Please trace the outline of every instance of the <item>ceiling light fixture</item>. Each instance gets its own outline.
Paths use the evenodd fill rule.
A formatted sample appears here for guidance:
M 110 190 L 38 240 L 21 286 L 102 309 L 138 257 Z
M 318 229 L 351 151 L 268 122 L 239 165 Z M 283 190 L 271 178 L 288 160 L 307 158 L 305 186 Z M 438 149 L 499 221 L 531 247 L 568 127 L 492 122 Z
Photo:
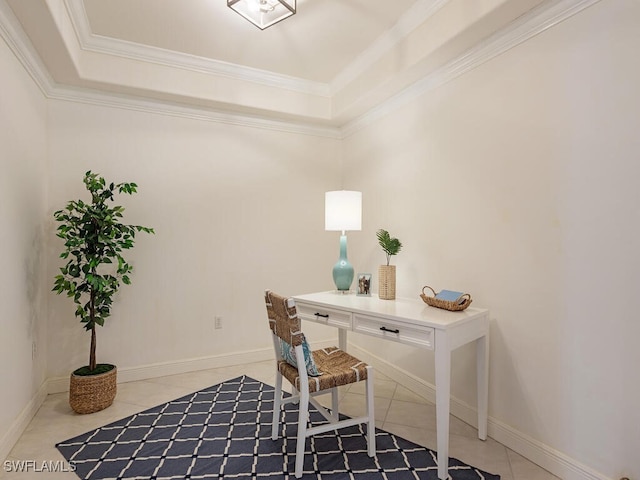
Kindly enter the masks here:
M 296 13 L 296 0 L 227 0 L 227 6 L 255 25 L 262 30 L 267 28 Z

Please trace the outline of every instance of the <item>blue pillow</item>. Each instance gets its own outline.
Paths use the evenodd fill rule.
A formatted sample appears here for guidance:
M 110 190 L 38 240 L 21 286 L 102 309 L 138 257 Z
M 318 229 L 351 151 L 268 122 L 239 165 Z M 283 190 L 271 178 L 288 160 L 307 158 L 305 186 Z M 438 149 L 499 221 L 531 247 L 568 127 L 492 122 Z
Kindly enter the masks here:
M 320 376 L 321 374 L 316 365 L 308 343 L 304 337 L 302 344 L 306 368 L 308 376 Z M 281 352 L 284 360 L 291 365 L 297 368 L 297 364 L 295 352 L 295 348 L 285 341 L 280 339 Z

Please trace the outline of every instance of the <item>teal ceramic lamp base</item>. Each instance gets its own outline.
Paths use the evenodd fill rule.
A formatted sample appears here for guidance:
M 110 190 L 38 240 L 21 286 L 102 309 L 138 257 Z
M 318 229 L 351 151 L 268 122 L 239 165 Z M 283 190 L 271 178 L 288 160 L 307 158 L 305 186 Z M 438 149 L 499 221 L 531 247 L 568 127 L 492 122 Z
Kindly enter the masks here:
M 340 256 L 338 261 L 333 268 L 333 279 L 338 291 L 349 291 L 354 277 L 354 269 L 347 259 L 347 237 L 343 234 L 340 238 Z

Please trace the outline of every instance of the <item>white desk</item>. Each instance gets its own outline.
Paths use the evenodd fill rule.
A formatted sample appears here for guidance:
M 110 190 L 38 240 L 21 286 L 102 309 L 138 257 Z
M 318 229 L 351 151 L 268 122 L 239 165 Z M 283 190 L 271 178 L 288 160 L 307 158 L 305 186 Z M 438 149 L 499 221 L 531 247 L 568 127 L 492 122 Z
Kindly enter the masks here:
M 477 361 L 478 437 L 485 441 L 487 436 L 488 390 L 489 310 L 470 307 L 461 312 L 452 312 L 429 306 L 420 299 L 399 298 L 395 300 L 381 300 L 376 296 L 367 297 L 333 292 L 316 293 L 294 296 L 298 313 L 301 319 L 339 328 L 339 347 L 346 351 L 347 330 L 434 351 L 435 359 L 438 478 L 444 480 L 448 478 L 448 466 L 451 359 L 451 351 L 474 340 L 477 347 Z

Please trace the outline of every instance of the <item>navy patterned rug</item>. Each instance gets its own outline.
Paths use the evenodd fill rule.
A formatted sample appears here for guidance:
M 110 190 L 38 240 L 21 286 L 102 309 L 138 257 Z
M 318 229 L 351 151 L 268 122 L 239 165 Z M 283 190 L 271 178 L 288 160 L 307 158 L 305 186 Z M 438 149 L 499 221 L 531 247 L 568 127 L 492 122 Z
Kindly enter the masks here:
M 75 472 L 81 479 L 140 479 L 167 480 L 190 479 L 238 479 L 293 480 L 297 406 L 289 403 L 283 412 L 284 439 L 270 440 L 274 388 L 244 375 L 147 410 L 55 445 L 64 457 L 75 466 Z M 375 458 L 368 458 L 363 426 L 356 426 L 311 437 L 307 442 L 303 480 L 410 480 L 437 480 L 436 452 L 381 430 L 376 430 L 377 454 Z M 449 472 L 451 480 L 499 480 L 500 476 L 487 473 L 451 458 Z M 325 420 L 311 407 L 311 423 L 321 423 Z

